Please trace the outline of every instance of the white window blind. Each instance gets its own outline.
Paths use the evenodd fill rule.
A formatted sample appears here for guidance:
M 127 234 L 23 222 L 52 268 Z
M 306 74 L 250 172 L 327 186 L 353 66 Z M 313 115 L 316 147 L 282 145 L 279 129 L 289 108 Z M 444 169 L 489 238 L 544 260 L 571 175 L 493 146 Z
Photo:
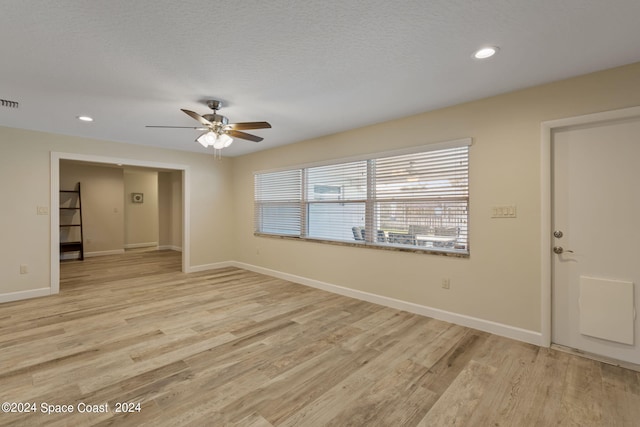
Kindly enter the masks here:
M 376 228 L 383 231 L 387 243 L 441 249 L 466 249 L 468 245 L 468 146 L 375 159 L 375 178 L 374 215 Z
M 255 230 L 259 233 L 293 236 L 310 239 L 349 242 L 370 246 L 398 247 L 420 250 L 468 253 L 468 233 L 469 175 L 468 143 L 458 143 L 450 147 L 431 149 L 415 153 L 378 157 L 319 166 L 314 166 L 276 172 L 255 173 Z
M 365 227 L 365 207 L 367 196 L 367 161 L 359 161 L 318 167 L 313 167 L 306 169 L 306 179 L 305 204 L 307 213 L 306 230 L 306 237 L 330 240 L 354 240 L 352 227 Z
M 302 198 L 301 175 L 302 171 L 298 169 L 279 172 L 256 174 L 254 178 L 255 182 L 254 209 L 255 228 L 262 233 L 299 236 L 301 232 L 302 214 L 301 202 Z

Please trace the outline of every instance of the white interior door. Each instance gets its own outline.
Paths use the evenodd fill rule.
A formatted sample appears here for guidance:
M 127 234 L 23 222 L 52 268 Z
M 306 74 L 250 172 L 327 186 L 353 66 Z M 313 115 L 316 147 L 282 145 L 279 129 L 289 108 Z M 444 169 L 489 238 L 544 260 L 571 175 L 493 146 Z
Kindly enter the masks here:
M 553 235 L 552 267 L 553 271 L 552 300 L 552 339 L 553 343 L 610 358 L 640 364 L 640 330 L 636 312 L 639 306 L 638 287 L 640 280 L 640 117 L 620 121 L 604 122 L 558 129 L 552 135 Z

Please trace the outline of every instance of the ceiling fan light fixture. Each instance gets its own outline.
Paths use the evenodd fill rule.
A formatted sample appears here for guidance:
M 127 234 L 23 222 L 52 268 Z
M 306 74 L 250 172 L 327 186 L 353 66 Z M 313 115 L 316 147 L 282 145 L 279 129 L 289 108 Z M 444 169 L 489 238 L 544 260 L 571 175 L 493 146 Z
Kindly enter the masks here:
M 219 149 L 217 150 L 224 148 L 225 144 L 224 146 L 225 141 L 223 139 L 221 135 L 219 137 L 218 135 L 214 143 L 212 144 L 214 149 Z
M 228 134 L 220 134 L 218 138 L 219 141 L 222 141 L 223 147 L 223 148 L 227 148 L 228 147 L 232 144 L 233 140 Z
M 204 147 L 207 148 L 207 147 L 215 144 L 216 142 L 216 135 L 213 131 L 209 131 L 200 135 L 196 140 L 199 143 Z
M 201 125 L 196 127 L 184 126 L 145 126 L 153 128 L 187 128 L 194 129 L 203 132 L 194 140 L 206 148 L 212 146 L 218 151 L 231 145 L 235 138 L 256 142 L 261 142 L 264 138 L 244 132 L 244 130 L 272 128 L 271 124 L 265 121 L 257 122 L 250 122 L 230 123 L 227 117 L 217 114 L 221 106 L 221 102 L 216 100 L 212 100 L 207 103 L 214 113 L 201 115 L 190 110 L 182 109 L 180 110 L 197 121 Z M 232 138 L 229 134 L 233 135 Z

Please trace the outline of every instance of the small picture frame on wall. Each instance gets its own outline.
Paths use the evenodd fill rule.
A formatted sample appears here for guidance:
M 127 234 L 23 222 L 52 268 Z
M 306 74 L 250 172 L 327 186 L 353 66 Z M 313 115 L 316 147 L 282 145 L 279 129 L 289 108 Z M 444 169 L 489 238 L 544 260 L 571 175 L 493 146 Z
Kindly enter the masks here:
M 143 203 L 143 193 L 131 193 L 131 199 L 133 203 Z

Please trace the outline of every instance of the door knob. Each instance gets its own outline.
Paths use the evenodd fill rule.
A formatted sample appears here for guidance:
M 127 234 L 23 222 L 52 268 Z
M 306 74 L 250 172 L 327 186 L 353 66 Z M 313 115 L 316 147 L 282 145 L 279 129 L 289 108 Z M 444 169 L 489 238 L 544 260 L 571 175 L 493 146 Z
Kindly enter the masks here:
M 571 253 L 575 253 L 571 250 L 564 250 L 563 247 L 559 246 L 554 246 L 553 248 L 553 252 L 556 254 L 561 254 L 565 252 Z

